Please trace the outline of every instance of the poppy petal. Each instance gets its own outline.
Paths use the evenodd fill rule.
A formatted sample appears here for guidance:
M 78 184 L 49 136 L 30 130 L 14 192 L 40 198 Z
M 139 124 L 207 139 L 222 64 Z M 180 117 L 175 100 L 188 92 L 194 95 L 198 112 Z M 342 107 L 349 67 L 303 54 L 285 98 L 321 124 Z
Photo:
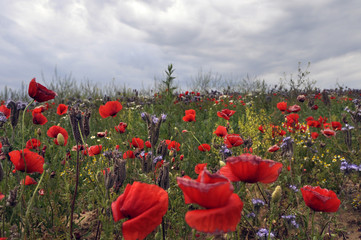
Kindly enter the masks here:
M 226 165 L 220 169 L 220 173 L 230 179 L 231 182 L 241 181 L 249 183 L 257 183 L 255 182 L 270 183 L 276 181 L 282 169 L 282 164 L 268 159 L 264 160 L 262 158 L 255 155 L 247 154 L 243 154 L 236 157 L 230 157 L 226 159 Z
M 123 223 L 123 235 L 125 239 L 143 239 L 157 227 L 161 222 L 163 217 L 167 211 L 168 207 L 168 196 L 167 192 L 158 186 L 139 182 L 135 182 L 131 185 L 128 184 L 124 192 L 116 201 L 112 203 L 112 209 L 114 221 L 117 221 L 125 217 L 129 217 L 129 220 Z
M 177 181 L 178 185 L 182 190 L 184 195 L 185 203 L 187 204 L 191 203 L 195 203 L 203 207 L 208 208 L 215 208 L 224 206 L 227 202 L 234 189 L 232 184 L 226 178 L 219 174 L 211 174 L 206 170 L 202 171 L 197 180 L 177 177 Z
M 122 106 L 120 102 L 116 101 L 110 101 L 105 104 L 106 105 L 101 105 L 99 108 L 99 114 L 100 114 L 102 118 L 106 118 L 111 116 L 114 117 L 115 117 L 118 112 L 122 109 Z
M 33 78 L 30 83 L 29 85 L 28 92 L 29 96 L 38 102 L 44 102 L 56 98 L 54 97 L 58 95 L 53 91 L 48 89 L 44 86 L 36 82 L 35 78 Z
M 236 230 L 236 227 L 239 222 L 241 218 L 241 214 L 243 207 L 243 203 L 240 199 L 237 194 L 233 193 L 229 198 L 225 206 L 217 208 L 209 209 L 196 210 L 190 211 L 186 213 L 185 219 L 187 223 L 190 227 L 202 232 L 209 233 L 223 233 Z

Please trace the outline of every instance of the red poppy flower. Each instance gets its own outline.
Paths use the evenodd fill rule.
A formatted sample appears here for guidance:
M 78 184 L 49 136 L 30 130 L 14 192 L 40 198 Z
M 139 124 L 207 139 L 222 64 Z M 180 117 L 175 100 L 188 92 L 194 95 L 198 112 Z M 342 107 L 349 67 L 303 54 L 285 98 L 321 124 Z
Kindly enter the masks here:
M 299 95 L 298 97 L 297 95 L 297 100 L 300 102 L 304 102 L 306 100 L 306 96 L 304 95 Z
M 292 105 L 294 106 L 290 106 L 288 109 L 289 112 L 299 112 L 301 109 L 302 108 L 298 105 Z
M 44 196 L 45 194 L 45 190 L 43 189 L 39 189 L 38 193 L 39 193 L 40 196 Z
M 216 130 L 214 131 L 214 135 L 215 134 L 220 137 L 225 137 L 227 135 L 227 131 L 226 127 L 222 126 L 218 126 Z
M 43 125 L 47 123 L 48 121 L 46 117 L 41 113 L 36 113 L 34 114 L 33 112 L 33 123 L 37 125 Z
M 106 137 L 108 133 L 107 130 L 103 132 L 97 132 L 97 137 L 101 138 Z
M 138 138 L 132 138 L 132 142 L 130 143 L 134 146 L 133 147 L 141 149 L 145 148 L 144 147 L 144 141 L 142 139 Z
M 56 145 L 60 145 L 59 144 L 57 140 L 57 137 L 59 133 L 63 135 L 64 139 L 64 147 L 67 143 L 68 137 L 68 132 L 63 128 L 59 126 L 53 126 L 49 128 L 47 132 L 47 136 L 54 138 L 54 142 Z
M 34 149 L 38 148 L 41 144 L 40 140 L 34 138 L 29 140 L 26 142 L 26 148 L 29 149 Z
M 99 108 L 99 112 L 102 118 L 106 118 L 111 116 L 114 117 L 115 117 L 118 112 L 122 109 L 122 106 L 120 102 L 116 101 L 110 101 L 105 104 L 106 105 L 101 105 Z
M 230 118 L 235 112 L 234 110 L 224 109 L 222 111 L 218 111 L 217 114 L 217 116 L 226 119 L 224 120 L 229 120 Z
M 279 150 L 281 148 L 277 145 L 272 145 L 274 146 L 269 147 L 268 152 L 275 152 Z
M 328 212 L 336 212 L 338 209 L 340 205 L 341 201 L 338 199 L 336 194 L 332 191 L 327 189 L 323 189 L 318 186 L 314 187 L 307 185 L 301 188 L 302 195 L 306 205 L 315 211 Z
M 311 110 L 317 110 L 318 109 L 318 105 L 313 105 L 311 108 Z
M 306 122 L 314 120 L 315 119 L 311 116 L 307 117 L 305 120 Z
M 131 159 L 134 159 L 135 157 L 134 152 L 130 150 L 126 151 L 123 155 L 123 159 L 129 159 L 127 158 Z
M 185 220 L 189 226 L 199 231 L 209 233 L 222 233 L 231 231 L 235 231 L 236 227 L 240 220 L 243 207 L 243 203 L 240 199 L 237 194 L 233 193 L 234 187 L 227 178 L 217 173 L 212 175 L 206 168 L 199 175 L 196 180 L 191 179 L 188 177 L 182 177 L 184 178 L 177 177 L 178 186 L 182 189 L 186 205 L 187 204 L 195 203 L 206 209 L 189 211 L 186 213 Z
M 242 145 L 243 143 L 243 139 L 238 135 L 240 134 L 227 134 L 224 138 L 224 143 L 225 143 L 227 148 L 230 148 Z
M 100 154 L 100 153 L 102 149 L 102 145 L 96 145 L 92 146 L 87 149 L 88 151 L 88 156 L 94 156 Z
M 0 112 L 2 112 L 5 116 L 8 120 L 11 114 L 11 109 L 7 108 L 5 105 L 1 105 L 0 108 Z
M 168 149 L 171 150 L 173 149 L 177 151 L 177 152 L 180 151 L 180 143 L 179 143 L 175 141 L 166 140 L 166 142 L 168 145 Z
M 38 102 L 44 102 L 56 98 L 54 97 L 58 95 L 53 91 L 48 89 L 44 86 L 36 82 L 35 78 L 33 78 L 30 83 L 29 85 L 28 92 L 29 96 Z
M 5 198 L 5 195 L 0 192 L 0 201 Z
M 188 109 L 190 110 L 185 110 L 185 115 L 194 115 L 195 118 L 196 114 L 196 111 L 193 109 Z
M 124 218 L 130 218 L 122 224 L 122 232 L 125 240 L 132 239 L 143 239 L 154 230 L 157 226 L 161 224 L 163 216 L 164 216 L 168 209 L 168 195 L 166 191 L 158 186 L 139 182 L 134 182 L 132 185 L 128 184 L 124 191 L 124 193 L 117 198 L 117 200 L 112 203 L 111 207 L 114 221 L 116 222 Z
M 195 118 L 195 114 L 187 114 L 183 117 L 183 121 L 188 122 L 195 122 L 196 121 Z
M 203 152 L 210 151 L 211 147 L 209 144 L 202 144 L 198 146 L 198 150 Z
M 146 141 L 145 144 L 145 145 L 147 148 L 151 148 L 151 144 L 150 141 Z
M 309 120 L 308 122 L 307 120 L 307 124 L 309 127 L 313 127 L 320 128 L 321 127 L 321 123 L 319 121 L 315 120 Z
M 33 185 L 37 184 L 37 183 L 34 179 L 27 175 L 26 174 L 25 181 L 25 185 Z M 24 179 L 22 179 L 20 183 L 22 186 L 24 183 Z
M 15 168 L 15 170 L 21 171 L 25 171 L 25 164 L 26 162 L 26 171 L 27 173 L 31 173 L 36 172 L 43 173 L 43 170 L 44 158 L 38 154 L 34 152 L 32 152 L 28 149 L 26 148 L 23 150 L 16 150 L 9 153 L 10 159 L 13 164 L 14 164 Z M 25 162 L 24 161 L 25 158 Z
M 67 113 L 68 107 L 67 105 L 63 104 L 59 104 L 57 110 L 57 114 L 59 115 L 63 115 Z
M 336 132 L 330 129 L 323 129 L 325 130 L 321 130 L 321 132 L 324 136 L 329 138 L 336 135 Z
M 342 128 L 342 126 L 340 122 L 336 121 L 332 121 L 331 124 L 332 128 L 335 130 L 341 130 Z
M 283 112 L 287 110 L 287 102 L 279 102 L 278 104 L 277 102 L 277 107 L 279 110 Z
M 317 132 L 312 132 L 311 135 L 312 140 L 313 139 L 317 139 L 319 135 Z
M 126 131 L 127 125 L 126 123 L 120 122 L 118 126 L 115 126 L 115 130 L 119 133 L 124 133 Z
M 299 117 L 299 115 L 294 113 L 287 115 L 286 118 L 286 125 L 291 128 L 295 128 L 298 129 Z
M 265 131 L 262 125 L 261 124 L 258 128 L 258 129 L 261 133 L 265 133 Z
M 201 164 L 197 164 L 195 167 L 195 172 L 196 174 L 200 174 L 204 169 L 205 167 L 206 169 L 207 163 L 199 163 Z
M 254 183 L 258 182 L 267 183 L 271 183 L 276 181 L 282 169 L 282 163 L 281 163 L 266 159 L 264 160 L 260 157 L 255 155 L 247 154 L 248 153 L 238 156 L 234 157 L 230 157 L 226 159 L 226 165 L 220 169 L 220 173 L 225 176 L 231 181 L 234 182 L 241 181 L 249 183 Z

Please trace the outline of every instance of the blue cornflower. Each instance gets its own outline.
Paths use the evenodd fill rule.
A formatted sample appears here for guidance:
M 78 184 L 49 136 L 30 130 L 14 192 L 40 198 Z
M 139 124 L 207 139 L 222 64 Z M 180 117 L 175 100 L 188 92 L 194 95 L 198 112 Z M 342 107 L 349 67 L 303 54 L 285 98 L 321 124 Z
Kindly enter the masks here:
M 270 234 L 269 231 L 267 229 L 263 228 L 262 228 L 255 234 L 261 239 L 267 239 L 268 237 L 268 236 L 272 238 L 274 238 L 274 234 L 271 232 Z
M 252 204 L 256 207 L 264 206 L 265 204 L 265 202 L 263 200 L 259 199 L 252 199 Z
M 245 216 L 248 218 L 255 218 L 256 216 L 257 215 L 253 212 L 249 213 Z
M 146 113 L 144 112 L 141 113 L 141 117 L 145 122 L 146 120 Z
M 232 151 L 225 146 L 222 146 L 220 150 L 220 153 L 225 157 L 231 156 L 232 155 Z
M 166 121 L 167 115 L 163 113 L 161 114 L 161 118 L 163 122 Z
M 299 225 L 296 221 L 296 216 L 294 215 L 282 215 L 284 216 L 280 216 L 288 222 L 288 224 L 289 224 L 295 227 L 295 228 L 299 228 Z
M 154 115 L 152 115 L 152 120 L 154 124 L 157 124 L 159 120 L 159 118 L 158 118 Z
M 153 163 L 157 163 L 159 161 L 163 160 L 162 156 L 160 156 L 162 155 L 158 156 L 153 159 Z
M 293 185 L 289 185 L 289 188 L 295 192 L 298 192 L 300 190 L 296 187 L 298 186 Z
M 355 164 L 349 163 L 346 161 L 342 161 L 341 163 L 340 170 L 345 172 L 346 174 L 351 172 L 352 171 L 361 171 L 359 166 Z

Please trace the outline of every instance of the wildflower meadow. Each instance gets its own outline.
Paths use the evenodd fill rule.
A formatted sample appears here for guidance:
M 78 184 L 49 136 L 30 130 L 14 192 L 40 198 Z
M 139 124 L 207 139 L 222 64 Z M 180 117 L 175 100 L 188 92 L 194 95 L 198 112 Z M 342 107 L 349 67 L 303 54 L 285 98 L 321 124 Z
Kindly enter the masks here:
M 276 86 L 242 91 L 205 89 L 184 91 L 175 86 L 173 65 L 168 65 L 166 77 L 159 88 L 146 96 L 137 91 L 97 94 L 88 89 L 81 92 L 64 92 L 30 77 L 23 95 L 1 95 L 0 114 L 0 239 L 298 239 L 358 239 L 361 235 L 361 90 L 348 88 L 326 89 Z

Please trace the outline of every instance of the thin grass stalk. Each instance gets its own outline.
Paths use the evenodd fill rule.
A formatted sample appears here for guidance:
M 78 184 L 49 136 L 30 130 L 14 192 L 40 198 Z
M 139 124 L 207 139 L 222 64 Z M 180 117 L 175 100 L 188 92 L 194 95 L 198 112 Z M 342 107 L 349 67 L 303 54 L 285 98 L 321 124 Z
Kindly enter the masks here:
M 79 159 L 79 155 L 78 142 L 77 144 L 77 153 L 76 170 L 76 179 L 74 192 L 71 207 L 70 224 L 70 231 L 69 229 L 70 239 L 74 238 L 73 237 L 73 216 L 75 203 L 77 192 L 78 187 L 79 173 L 79 163 L 80 163 Z
M 33 203 L 35 196 L 44 177 L 46 171 L 45 168 L 38 183 L 35 189 L 27 207 L 26 213 L 25 216 L 25 223 L 26 223 L 30 222 L 28 220 L 30 219 L 28 219 L 30 212 L 31 207 Z M 24 184 L 25 186 L 25 181 Z
M 70 229 L 69 231 L 70 235 L 70 239 L 74 238 L 73 237 L 73 218 L 75 203 L 77 194 L 79 178 L 80 167 L 80 163 L 79 144 L 77 140 L 77 152 L 76 171 L 76 179 L 74 193 L 72 202 L 71 207 L 70 225 Z M 78 127 L 80 134 L 83 146 L 85 146 L 84 140 L 83 137 L 81 130 L 80 124 L 78 121 Z

